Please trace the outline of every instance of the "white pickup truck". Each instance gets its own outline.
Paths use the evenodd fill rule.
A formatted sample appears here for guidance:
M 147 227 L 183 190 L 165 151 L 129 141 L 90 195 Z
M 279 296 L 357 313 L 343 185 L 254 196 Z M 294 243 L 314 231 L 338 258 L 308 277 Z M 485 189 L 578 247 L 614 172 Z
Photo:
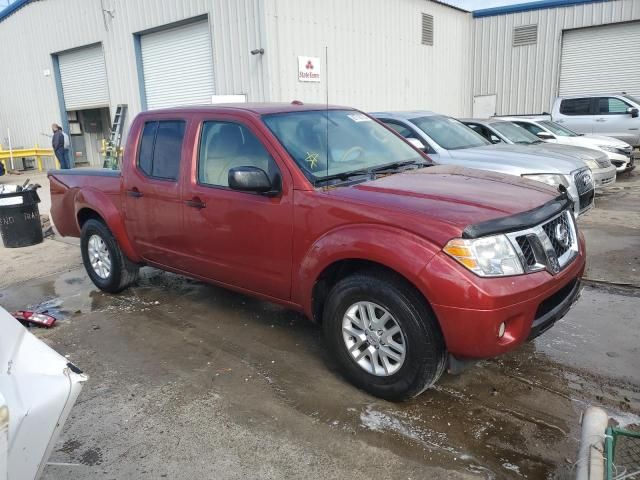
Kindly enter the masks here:
M 616 138 L 636 147 L 640 146 L 640 98 L 629 95 L 624 94 L 570 96 L 556 98 L 552 107 L 551 116 L 553 121 L 562 125 L 578 133 L 608 136 Z

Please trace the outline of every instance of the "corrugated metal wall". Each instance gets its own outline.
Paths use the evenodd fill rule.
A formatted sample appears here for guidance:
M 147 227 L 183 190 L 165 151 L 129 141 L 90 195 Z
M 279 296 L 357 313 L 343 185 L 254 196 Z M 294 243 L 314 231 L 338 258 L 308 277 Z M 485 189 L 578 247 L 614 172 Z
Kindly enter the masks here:
M 263 82 L 262 59 L 248 52 L 260 46 L 261 37 L 258 0 L 98 0 L 41 0 L 27 5 L 0 23 L 0 143 L 6 144 L 7 128 L 11 129 L 13 146 L 47 145 L 50 140 L 40 132 L 49 132 L 51 123 L 61 121 L 51 54 L 99 42 L 103 45 L 108 80 L 111 109 L 113 114 L 116 104 L 125 103 L 129 105 L 129 119 L 140 110 L 140 97 L 134 47 L 134 33 L 207 14 L 212 37 L 216 86 L 216 94 L 246 93 L 249 100 L 263 101 L 265 93 Z M 101 13 L 103 8 L 111 12 L 113 16 Z
M 472 19 L 470 14 L 425 0 L 272 0 L 267 0 L 265 5 L 266 29 L 265 59 L 268 63 L 270 97 L 276 100 L 289 101 L 296 99 L 308 102 L 326 102 L 326 83 L 299 82 L 297 78 L 297 56 L 320 57 L 324 77 L 328 73 L 329 103 L 344 104 L 368 110 L 403 109 L 429 109 L 453 115 L 469 115 L 471 107 L 471 65 Z M 434 46 L 422 45 L 422 12 L 434 16 Z M 325 46 L 328 47 L 328 67 L 325 61 Z
M 564 30 L 640 19 L 640 0 L 614 0 L 611 1 L 529 11 L 474 19 L 473 84 L 473 96 L 497 94 L 496 110 L 498 114 L 514 114 L 537 113 L 549 110 L 558 90 L 562 35 Z M 538 24 L 537 44 L 512 47 L 512 31 L 515 26 Z M 639 59 L 628 59 L 635 62 Z

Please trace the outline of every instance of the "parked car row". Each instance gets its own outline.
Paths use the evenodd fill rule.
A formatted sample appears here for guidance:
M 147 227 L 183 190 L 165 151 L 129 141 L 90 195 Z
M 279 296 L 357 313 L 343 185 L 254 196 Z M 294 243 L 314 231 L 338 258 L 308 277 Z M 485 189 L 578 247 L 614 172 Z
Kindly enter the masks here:
M 542 116 L 519 116 L 515 117 L 499 117 L 503 120 L 512 122 L 547 142 L 562 145 L 577 146 L 600 151 L 607 155 L 608 159 L 614 164 L 617 170 L 621 172 L 629 170 L 633 168 L 633 164 L 632 149 L 631 145 L 612 137 L 599 136 L 579 134 Z

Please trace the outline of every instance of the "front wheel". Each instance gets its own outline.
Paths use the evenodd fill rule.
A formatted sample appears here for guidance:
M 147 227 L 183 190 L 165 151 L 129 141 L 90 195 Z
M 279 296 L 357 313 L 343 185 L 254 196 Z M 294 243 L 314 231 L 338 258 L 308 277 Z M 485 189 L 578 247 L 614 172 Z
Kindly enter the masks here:
M 393 401 L 400 401 L 417 395 L 436 382 L 444 371 L 446 360 L 446 349 L 437 321 L 419 293 L 402 279 L 391 274 L 377 272 L 352 275 L 341 280 L 331 290 L 326 301 L 323 318 L 323 326 L 326 339 L 335 354 L 343 374 L 355 385 L 376 396 Z
M 130 261 L 121 250 L 109 229 L 103 222 L 95 219 L 90 219 L 83 225 L 81 235 L 81 250 L 84 266 L 90 278 L 97 287 L 106 292 L 117 293 L 125 289 L 137 279 L 139 266 Z

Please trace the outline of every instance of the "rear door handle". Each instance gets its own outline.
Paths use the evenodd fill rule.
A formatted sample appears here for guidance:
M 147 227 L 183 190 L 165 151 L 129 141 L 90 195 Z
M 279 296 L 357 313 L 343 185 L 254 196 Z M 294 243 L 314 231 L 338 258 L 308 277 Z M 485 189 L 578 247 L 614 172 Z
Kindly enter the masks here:
M 597 118 L 596 121 L 599 122 L 604 122 L 607 120 L 604 118 Z
M 132 190 L 128 190 L 127 192 L 127 196 L 128 195 L 135 198 L 139 198 L 143 196 L 143 193 L 138 190 L 138 189 L 134 187 Z
M 188 200 L 184 202 L 186 205 L 194 208 L 201 209 L 206 207 L 206 204 L 199 199 L 200 198 L 195 197 L 194 199 Z

